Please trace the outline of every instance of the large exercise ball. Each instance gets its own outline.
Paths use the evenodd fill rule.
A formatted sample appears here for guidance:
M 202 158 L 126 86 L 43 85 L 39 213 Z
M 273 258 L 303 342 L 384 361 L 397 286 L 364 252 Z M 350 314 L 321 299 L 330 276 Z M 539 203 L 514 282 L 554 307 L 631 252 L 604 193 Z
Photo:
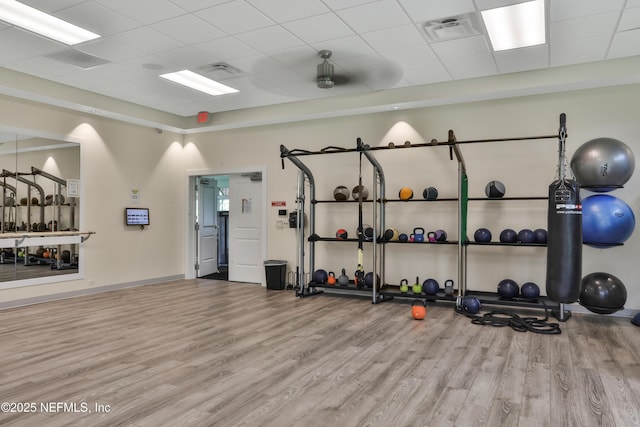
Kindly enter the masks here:
M 584 244 L 592 244 L 597 247 L 604 247 L 622 243 L 628 239 L 634 231 L 635 225 L 635 216 L 628 204 L 616 197 L 605 194 L 596 194 L 582 199 L 582 206 L 583 240 Z
M 570 164 L 577 181 L 584 187 L 597 192 L 606 192 L 622 186 L 628 181 L 634 172 L 635 160 L 632 150 L 625 143 L 613 138 L 596 138 L 585 143 L 578 148 L 573 155 Z
M 581 282 L 581 291 L 579 299 L 579 303 L 594 313 L 603 314 L 610 314 L 623 309 L 627 298 L 627 292 L 625 287 L 621 280 L 612 274 L 601 272 L 596 272 L 586 275 Z

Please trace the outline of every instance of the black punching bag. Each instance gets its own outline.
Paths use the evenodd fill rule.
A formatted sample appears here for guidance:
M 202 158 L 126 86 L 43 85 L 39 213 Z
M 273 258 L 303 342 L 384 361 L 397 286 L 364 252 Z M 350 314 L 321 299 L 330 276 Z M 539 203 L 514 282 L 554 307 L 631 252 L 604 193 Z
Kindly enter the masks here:
M 546 277 L 546 294 L 551 300 L 561 303 L 573 303 L 579 299 L 581 283 L 582 245 L 582 209 L 580 199 L 580 186 L 575 180 L 565 179 L 565 156 L 566 118 L 563 112 L 560 117 L 560 131 L 559 170 L 560 179 L 555 180 L 549 187 L 548 212 L 547 266 Z

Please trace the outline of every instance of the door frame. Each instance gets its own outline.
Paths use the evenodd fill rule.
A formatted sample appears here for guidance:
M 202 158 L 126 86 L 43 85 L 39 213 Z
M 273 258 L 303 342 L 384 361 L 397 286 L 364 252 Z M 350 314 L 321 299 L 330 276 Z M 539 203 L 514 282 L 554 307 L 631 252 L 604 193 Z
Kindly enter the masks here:
M 263 203 L 261 205 L 261 219 L 262 223 L 261 236 L 261 251 L 262 259 L 266 261 L 267 251 L 267 180 L 266 165 L 252 167 L 247 167 L 235 169 L 196 169 L 186 170 L 185 180 L 186 190 L 188 197 L 186 207 L 184 229 L 186 238 L 184 263 L 185 279 L 195 279 L 197 275 L 195 267 L 195 255 L 196 233 L 194 225 L 195 223 L 195 186 L 196 178 L 202 176 L 233 175 L 244 174 L 254 172 L 258 172 L 262 173 L 261 190 Z M 261 285 L 266 286 L 265 277 L 263 277 Z

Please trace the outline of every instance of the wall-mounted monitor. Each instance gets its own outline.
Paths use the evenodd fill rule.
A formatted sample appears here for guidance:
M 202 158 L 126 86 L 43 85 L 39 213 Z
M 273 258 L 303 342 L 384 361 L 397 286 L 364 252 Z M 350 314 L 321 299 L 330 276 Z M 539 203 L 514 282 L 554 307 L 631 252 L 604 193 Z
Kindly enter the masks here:
M 125 221 L 126 225 L 135 226 L 143 226 L 150 224 L 149 208 L 125 208 Z

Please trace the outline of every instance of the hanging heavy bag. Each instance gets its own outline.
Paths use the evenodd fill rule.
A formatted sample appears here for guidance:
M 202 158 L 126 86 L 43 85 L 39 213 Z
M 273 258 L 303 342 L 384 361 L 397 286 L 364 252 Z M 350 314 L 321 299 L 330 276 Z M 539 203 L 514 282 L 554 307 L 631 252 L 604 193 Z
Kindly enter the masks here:
M 548 297 L 555 302 L 564 303 L 573 303 L 579 299 L 581 282 L 582 246 L 582 211 L 579 191 L 581 186 L 574 180 L 565 178 L 565 155 L 566 117 L 564 113 L 560 115 L 559 146 L 559 161 L 558 166 L 559 178 L 551 183 L 549 187 L 548 212 L 546 291 Z

